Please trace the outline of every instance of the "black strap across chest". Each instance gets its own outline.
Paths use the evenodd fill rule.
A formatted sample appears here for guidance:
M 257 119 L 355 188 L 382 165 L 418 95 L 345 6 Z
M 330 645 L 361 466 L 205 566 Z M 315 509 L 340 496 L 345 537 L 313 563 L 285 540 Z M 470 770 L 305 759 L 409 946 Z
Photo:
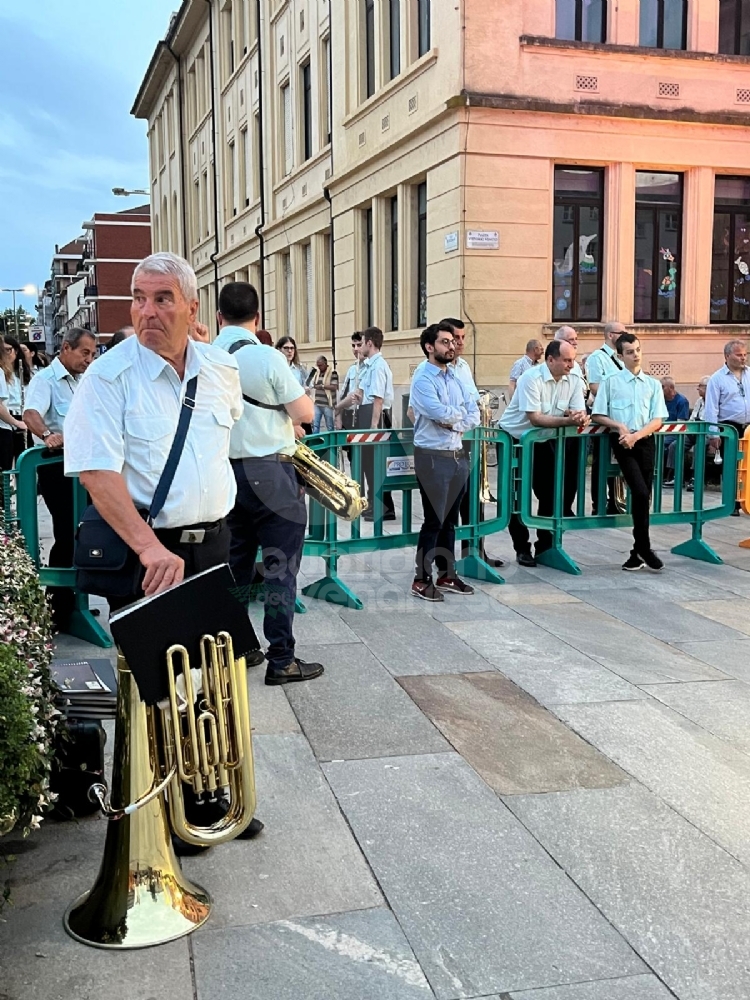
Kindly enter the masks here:
M 262 402 L 243 393 L 243 400 L 252 405 L 265 409 L 281 412 L 286 412 L 286 407 L 282 404 L 271 404 Z M 226 350 L 231 354 L 246 346 L 256 346 L 254 341 L 245 339 L 236 341 Z

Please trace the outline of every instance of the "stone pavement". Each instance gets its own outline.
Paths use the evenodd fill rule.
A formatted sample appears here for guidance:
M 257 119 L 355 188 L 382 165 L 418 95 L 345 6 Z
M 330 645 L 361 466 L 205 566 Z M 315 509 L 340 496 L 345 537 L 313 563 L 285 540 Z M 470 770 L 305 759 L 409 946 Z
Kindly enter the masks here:
M 67 937 L 60 921 L 68 903 L 92 883 L 101 857 L 105 822 L 97 817 L 69 825 L 51 821 L 18 847 L 11 883 L 15 904 L 0 927 L 0 998 L 6 1000 L 152 1000 L 417 1000 L 481 997 L 502 1000 L 750 1000 L 750 551 L 736 547 L 750 532 L 750 518 L 712 522 L 705 536 L 726 562 L 717 567 L 671 556 L 668 548 L 687 537 L 687 529 L 666 527 L 653 532 L 667 564 L 663 575 L 621 573 L 630 538 L 623 529 L 565 535 L 567 548 L 584 570 L 579 577 L 509 566 L 505 586 L 484 586 L 472 599 L 448 595 L 443 606 L 417 602 L 408 594 L 412 552 L 400 551 L 342 560 L 341 576 L 365 601 L 365 611 L 348 611 L 309 601 L 307 614 L 296 618 L 299 653 L 327 665 L 322 679 L 289 688 L 265 688 L 261 667 L 249 671 L 259 807 L 267 831 L 255 841 L 231 843 L 184 863 L 188 875 L 211 892 L 216 906 L 208 925 L 188 938 L 156 949 L 118 954 L 85 948 Z M 489 550 L 510 557 L 507 535 L 490 539 Z M 60 655 L 85 653 L 81 644 L 61 636 Z M 321 563 L 307 560 L 306 579 L 314 579 Z

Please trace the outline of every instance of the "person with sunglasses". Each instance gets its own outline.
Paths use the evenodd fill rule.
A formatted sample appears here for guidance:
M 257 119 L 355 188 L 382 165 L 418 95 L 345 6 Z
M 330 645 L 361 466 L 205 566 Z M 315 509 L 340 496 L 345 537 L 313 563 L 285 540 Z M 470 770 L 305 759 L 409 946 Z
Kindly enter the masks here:
M 750 372 L 747 367 L 747 346 L 745 341 L 738 339 L 732 339 L 724 347 L 724 365 L 710 377 L 707 385 L 704 418 L 712 426 L 711 431 L 716 430 L 717 423 L 724 423 L 735 427 L 741 439 L 750 421 Z M 721 447 L 723 456 L 723 440 L 716 434 L 708 438 L 709 449 L 714 452 Z M 733 512 L 733 516 L 740 516 L 739 502 Z

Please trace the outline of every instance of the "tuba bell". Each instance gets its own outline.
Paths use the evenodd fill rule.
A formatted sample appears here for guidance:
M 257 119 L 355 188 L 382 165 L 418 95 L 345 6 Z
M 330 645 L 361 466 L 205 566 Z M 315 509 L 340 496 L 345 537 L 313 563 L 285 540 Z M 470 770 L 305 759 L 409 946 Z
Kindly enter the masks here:
M 324 460 L 305 444 L 298 442 L 292 460 L 295 468 L 304 483 L 306 492 L 317 502 L 343 520 L 354 521 L 367 507 L 367 501 L 361 495 L 360 484 Z
M 104 856 L 94 887 L 71 905 L 64 918 L 65 929 L 77 940 L 96 947 L 122 949 L 146 947 L 174 940 L 193 931 L 208 919 L 212 907 L 208 893 L 184 878 L 173 850 L 167 816 L 175 833 L 190 844 L 215 845 L 235 838 L 251 823 L 256 801 L 245 657 L 235 659 L 230 634 L 221 631 L 217 636 L 203 636 L 200 642 L 200 666 L 191 668 L 187 648 L 173 645 L 167 652 L 168 698 L 157 706 L 145 706 L 123 655 L 118 656 L 118 689 L 113 772 L 111 794 L 103 784 L 94 784 L 89 793 L 108 819 Z M 215 823 L 200 824 L 188 818 L 185 802 L 185 788 L 199 801 L 228 797 L 226 813 Z
M 480 503 L 495 503 L 496 499 L 491 493 L 488 470 L 489 466 L 489 443 L 483 435 L 480 450 Z M 491 428 L 494 422 L 493 411 L 498 409 L 499 399 L 497 395 L 489 390 L 481 390 L 479 394 L 479 401 L 478 405 L 480 416 L 480 426 Z

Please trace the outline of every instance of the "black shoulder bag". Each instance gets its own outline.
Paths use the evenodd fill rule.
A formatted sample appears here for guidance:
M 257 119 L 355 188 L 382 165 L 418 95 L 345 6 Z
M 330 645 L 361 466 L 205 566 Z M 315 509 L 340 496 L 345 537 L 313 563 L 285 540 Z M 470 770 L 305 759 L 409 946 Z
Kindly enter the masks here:
M 107 597 L 124 598 L 138 593 L 144 571 L 138 556 L 99 513 L 94 505 L 88 505 L 84 511 L 77 530 L 74 555 L 77 589 L 84 593 Z M 176 472 L 184 446 L 195 402 L 198 377 L 194 376 L 187 384 L 174 439 L 163 471 L 161 475 L 149 510 L 138 512 L 151 527 L 164 506 Z

